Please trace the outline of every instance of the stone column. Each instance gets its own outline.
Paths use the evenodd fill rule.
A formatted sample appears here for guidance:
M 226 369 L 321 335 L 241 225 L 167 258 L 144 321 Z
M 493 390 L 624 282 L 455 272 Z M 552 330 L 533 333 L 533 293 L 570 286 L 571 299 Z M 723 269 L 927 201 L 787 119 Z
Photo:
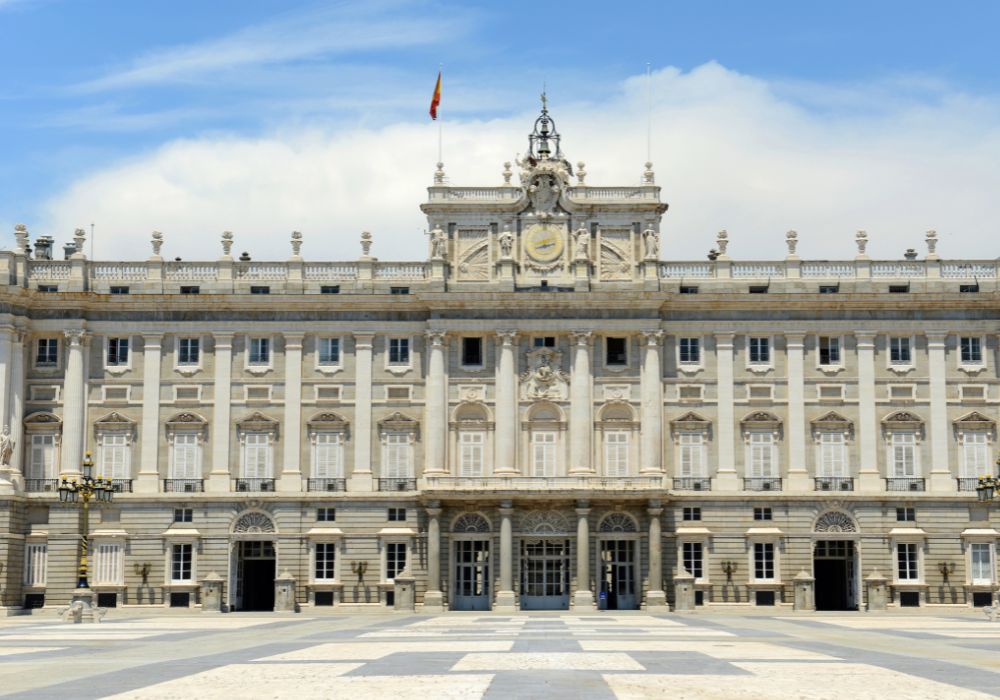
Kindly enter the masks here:
M 12 397 L 14 381 L 13 364 L 19 345 L 19 333 L 12 325 L 0 329 L 0 430 L 11 431 Z M 8 464 L 0 464 L 0 493 L 12 493 L 14 489 L 12 467 Z M 15 448 L 22 447 L 20 443 L 16 443 Z M 9 461 L 13 463 L 13 452 Z
M 946 353 L 945 342 L 948 334 L 941 332 L 928 332 L 926 335 L 928 348 L 930 411 L 930 420 L 928 425 L 930 442 L 930 471 L 929 490 L 938 493 L 952 493 L 956 491 L 956 482 L 951 472 L 949 461 L 949 444 L 950 440 L 947 410 L 946 379 Z
M 349 489 L 353 491 L 373 491 L 372 456 L 372 365 L 374 332 L 355 333 L 355 429 L 353 433 L 354 449 L 354 466 L 349 478 Z
M 207 489 L 213 492 L 226 492 L 231 490 L 230 449 L 232 346 L 233 333 L 229 332 L 214 333 L 214 396 L 213 419 L 211 428 L 212 450 L 212 464 Z
M 444 331 L 430 330 L 425 333 L 428 350 L 428 365 L 426 385 L 425 418 L 425 457 L 424 474 L 442 474 L 448 471 L 446 461 L 447 415 L 446 348 L 446 335 Z
M 14 339 L 12 354 L 11 374 L 12 378 L 11 387 L 11 400 L 9 414 L 11 436 L 14 443 L 14 449 L 10 464 L 12 471 L 11 479 L 17 488 L 23 487 L 23 474 L 24 434 L 23 425 L 25 394 L 25 373 L 26 363 L 25 354 L 26 350 L 25 345 L 28 339 L 27 335 L 22 329 L 18 329 Z
M 142 493 L 155 493 L 159 491 L 159 460 L 160 388 L 162 351 L 162 334 L 150 333 L 143 335 L 144 348 L 143 353 L 143 389 L 140 443 L 140 462 L 135 487 L 136 491 Z
M 804 333 L 785 333 L 787 350 L 788 414 L 788 430 L 786 436 L 788 451 L 788 477 L 787 490 L 798 492 L 812 491 L 806 466 L 806 430 L 804 396 Z
M 501 518 L 500 525 L 500 583 L 495 602 L 494 610 L 502 612 L 510 612 L 516 610 L 516 599 L 513 587 L 513 557 L 512 516 L 513 510 L 511 501 L 502 501 L 499 508 Z
M 428 582 L 424 598 L 423 608 L 425 612 L 440 612 L 444 609 L 441 585 L 441 558 L 440 517 L 442 510 L 439 502 L 433 501 L 428 504 L 426 510 L 428 517 L 427 544 L 427 560 Z
M 79 476 L 83 457 L 84 446 L 85 382 L 84 347 L 86 340 L 86 332 L 81 329 L 64 331 L 67 344 L 66 365 L 62 395 L 63 401 L 63 431 L 61 443 L 61 461 L 60 470 L 63 475 Z
M 717 471 L 715 482 L 715 489 L 721 491 L 733 491 L 740 490 L 740 482 L 736 471 L 734 446 L 735 441 L 733 358 L 733 344 L 734 334 L 730 333 L 715 333 L 717 368 L 717 384 L 718 448 Z
M 861 331 L 855 333 L 857 347 L 859 410 L 858 438 L 859 452 L 859 491 L 882 491 L 883 484 L 878 472 L 878 425 L 876 415 L 875 392 L 874 355 L 875 332 Z
M 517 351 L 517 332 L 509 330 L 497 331 L 498 352 L 496 384 L 496 399 L 495 412 L 496 420 L 494 473 L 498 475 L 512 475 L 517 473 L 518 402 Z
M 283 467 L 277 483 L 279 491 L 288 492 L 301 492 L 303 487 L 301 466 L 302 426 L 302 409 L 301 405 L 302 383 L 302 356 L 304 332 L 289 332 L 284 334 L 284 349 L 285 371 L 283 431 L 281 439 L 283 444 Z
M 590 553 L 589 522 L 590 505 L 588 501 L 579 500 L 576 508 L 577 520 L 577 540 L 576 544 L 577 562 L 577 585 L 573 600 L 573 609 L 593 609 L 595 604 L 589 573 Z
M 592 406 L 593 407 L 590 351 L 593 334 L 589 331 L 574 331 L 570 336 L 572 347 L 572 368 L 570 392 L 570 455 L 569 474 L 582 474 L 593 473 L 591 447 L 593 431 Z
M 666 597 L 662 582 L 662 549 L 661 516 L 663 509 L 659 501 L 651 501 L 647 510 L 649 520 L 649 531 L 648 540 L 649 560 L 648 589 L 646 593 L 646 611 L 663 611 L 667 609 Z
M 662 456 L 662 433 L 663 409 L 661 356 L 660 349 L 663 336 L 663 331 L 642 331 L 640 338 L 642 346 L 642 360 L 640 384 L 641 402 L 640 452 L 641 456 L 640 473 L 657 475 L 663 473 Z

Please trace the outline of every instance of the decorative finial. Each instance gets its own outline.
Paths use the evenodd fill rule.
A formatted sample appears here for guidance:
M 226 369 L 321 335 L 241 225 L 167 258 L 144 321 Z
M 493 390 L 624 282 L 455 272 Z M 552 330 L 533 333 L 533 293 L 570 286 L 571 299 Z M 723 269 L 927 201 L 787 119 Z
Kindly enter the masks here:
M 542 111 L 543 113 L 547 112 L 547 95 L 545 90 L 543 87 L 543 92 L 541 93 L 541 97 Z
M 74 237 L 75 253 L 77 255 L 84 255 L 84 245 L 86 237 L 85 229 L 77 228 L 74 232 L 73 239 Z
M 27 251 L 29 243 L 29 233 L 26 225 L 22 223 L 15 225 L 16 253 L 21 254 L 25 254 Z
M 293 257 L 300 257 L 300 251 L 303 240 L 303 236 L 301 232 L 297 231 L 292 231 L 290 240 L 292 248 Z
M 855 235 L 855 240 L 858 250 L 858 257 L 866 257 L 866 249 L 868 242 L 868 233 L 864 230 L 858 230 Z
M 717 244 L 716 249 L 718 252 L 718 258 L 726 259 L 726 252 L 728 244 L 728 232 L 724 229 L 717 233 Z
M 154 230 L 151 235 L 151 242 L 153 257 L 156 258 L 160 257 L 160 251 L 163 244 L 163 233 Z
M 794 230 L 789 230 L 785 237 L 788 250 L 788 257 L 792 258 L 796 257 L 796 251 L 798 240 L 798 233 Z
M 370 257 L 370 251 L 373 241 L 373 237 L 371 233 L 367 231 L 363 231 L 360 240 L 362 248 L 362 253 L 364 258 Z
M 579 185 L 582 186 L 585 184 L 585 178 L 587 174 L 585 168 L 585 164 L 582 160 L 577 163 L 577 168 L 576 175 Z
M 511 186 L 512 171 L 511 166 L 511 162 L 507 161 L 503 163 L 504 168 L 503 172 L 504 186 Z
M 231 257 L 231 250 L 234 238 L 232 231 L 224 231 L 222 234 L 221 239 L 224 257 Z
M 653 170 L 653 164 L 651 161 L 647 161 L 644 165 L 645 165 L 645 169 L 643 175 L 643 184 L 647 185 L 651 185 L 655 184 L 655 174 Z
M 931 259 L 937 258 L 936 247 L 938 240 L 936 230 L 928 230 L 925 235 L 925 239 L 928 251 L 927 257 Z
M 443 167 L 444 166 L 443 162 L 438 161 L 436 165 L 437 167 L 434 174 L 434 185 L 441 185 L 445 183 L 445 175 Z

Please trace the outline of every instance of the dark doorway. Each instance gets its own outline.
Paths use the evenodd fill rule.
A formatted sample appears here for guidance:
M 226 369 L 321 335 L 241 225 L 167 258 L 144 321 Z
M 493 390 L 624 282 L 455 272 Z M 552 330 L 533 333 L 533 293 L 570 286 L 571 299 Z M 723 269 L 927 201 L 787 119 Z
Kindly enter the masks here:
M 635 540 L 600 540 L 599 547 L 600 565 L 601 569 L 600 592 L 606 594 L 608 610 L 625 610 L 638 609 L 639 603 L 635 578 Z
M 272 611 L 274 607 L 276 564 L 273 543 L 268 541 L 245 541 L 240 543 L 238 564 L 237 609 L 243 611 Z
M 855 554 L 853 541 L 834 540 L 816 542 L 814 557 L 815 597 L 816 609 L 822 611 L 857 610 L 855 587 Z

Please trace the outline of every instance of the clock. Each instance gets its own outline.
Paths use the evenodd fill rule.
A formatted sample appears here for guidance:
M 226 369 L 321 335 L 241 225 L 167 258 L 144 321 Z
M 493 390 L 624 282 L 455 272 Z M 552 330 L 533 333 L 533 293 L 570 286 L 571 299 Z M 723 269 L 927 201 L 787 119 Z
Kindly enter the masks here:
M 535 224 L 528 227 L 524 234 L 524 246 L 529 257 L 540 263 L 551 263 L 558 259 L 563 252 L 564 242 L 562 232 L 559 228 L 542 224 Z

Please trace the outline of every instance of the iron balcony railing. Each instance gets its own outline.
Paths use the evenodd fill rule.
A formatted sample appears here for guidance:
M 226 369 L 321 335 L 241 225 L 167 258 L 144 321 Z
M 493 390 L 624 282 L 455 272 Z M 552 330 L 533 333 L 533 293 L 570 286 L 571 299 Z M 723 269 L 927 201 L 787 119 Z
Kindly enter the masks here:
M 975 492 L 979 483 L 979 478 L 975 477 L 962 477 L 957 479 L 957 485 L 958 491 L 971 492 Z
M 854 479 L 850 477 L 816 477 L 814 481 L 816 491 L 854 491 Z
M 307 480 L 307 490 L 320 492 L 325 491 L 330 492 L 346 490 L 346 479 L 342 478 L 311 478 Z
M 744 490 L 749 491 L 782 491 L 782 479 L 770 477 L 763 478 L 756 477 L 752 478 L 744 478 Z
M 629 477 L 597 477 L 593 476 L 567 477 L 494 476 L 490 477 L 471 477 L 434 476 L 426 478 L 428 488 L 435 489 L 462 490 L 568 490 L 579 489 L 630 490 L 664 489 L 663 477 L 655 476 Z
M 204 479 L 164 479 L 164 492 L 185 493 L 204 492 Z
M 886 479 L 886 490 L 894 492 L 921 492 L 925 491 L 925 479 L 921 478 L 905 477 L 891 477 Z
M 711 491 L 711 478 L 692 477 L 673 478 L 673 490 L 702 491 Z
M 25 479 L 25 490 L 29 492 L 50 492 L 54 493 L 58 491 L 59 479 L 38 479 L 32 478 L 30 479 Z
M 130 493 L 133 491 L 132 486 L 132 479 L 111 479 L 112 490 L 117 493 Z
M 235 491 L 240 492 L 275 492 L 275 479 L 271 478 L 237 478 L 235 481 Z
M 414 478 L 378 478 L 378 485 L 379 491 L 414 491 L 417 487 L 417 480 Z

